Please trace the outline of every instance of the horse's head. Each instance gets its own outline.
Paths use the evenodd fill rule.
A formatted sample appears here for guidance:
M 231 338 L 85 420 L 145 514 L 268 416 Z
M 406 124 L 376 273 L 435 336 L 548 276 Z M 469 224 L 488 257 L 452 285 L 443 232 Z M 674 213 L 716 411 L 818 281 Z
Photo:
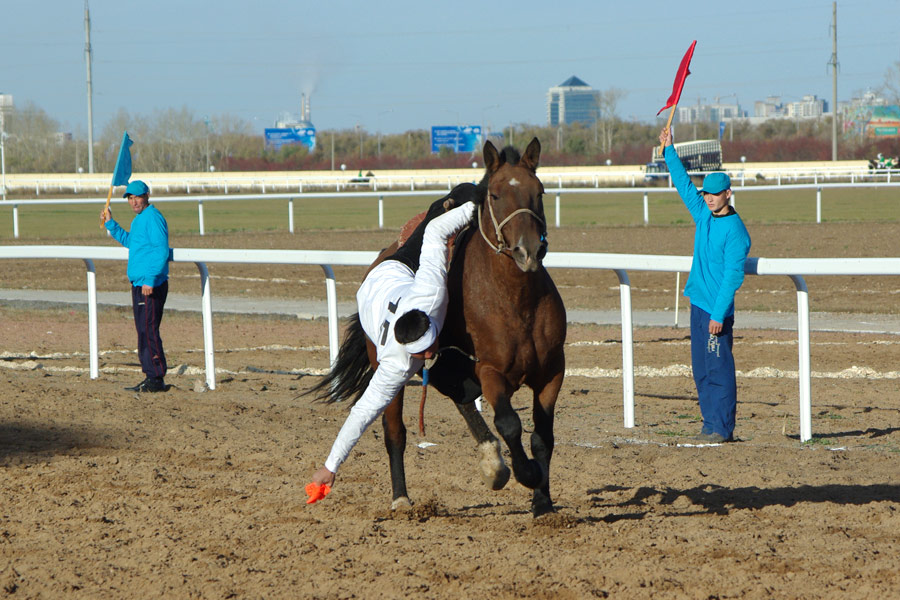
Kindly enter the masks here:
M 534 137 L 521 157 L 515 149 L 508 145 L 500 154 L 489 140 L 484 146 L 484 157 L 487 185 L 480 225 L 487 241 L 499 252 L 507 253 L 523 272 L 533 272 L 539 268 L 547 250 L 546 225 L 542 200 L 543 187 L 536 175 L 541 149 L 538 139 Z

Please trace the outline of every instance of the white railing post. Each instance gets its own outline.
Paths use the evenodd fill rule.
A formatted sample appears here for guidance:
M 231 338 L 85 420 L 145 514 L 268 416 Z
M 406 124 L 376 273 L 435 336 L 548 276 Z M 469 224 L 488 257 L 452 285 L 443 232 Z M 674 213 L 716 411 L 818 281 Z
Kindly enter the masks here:
M 383 195 L 379 195 L 378 202 L 378 226 L 381 230 L 384 226 L 384 206 Z
M 620 284 L 620 306 L 622 321 L 622 357 L 624 428 L 631 428 L 635 427 L 634 404 L 634 374 L 633 351 L 633 320 L 630 283 L 627 271 L 620 269 L 614 269 Z
M 675 298 L 675 312 L 674 327 L 678 329 L 679 323 L 679 313 L 680 291 L 680 272 L 676 272 Z
M 339 345 L 338 322 L 336 284 L 333 269 L 328 265 L 321 265 L 326 277 L 326 295 L 328 319 L 329 354 L 330 366 L 334 365 L 338 357 Z
M 555 198 L 555 224 L 556 228 L 560 228 L 560 212 L 561 208 L 560 203 L 560 194 L 558 191 Z
M 798 355 L 799 404 L 800 424 L 800 441 L 805 442 L 811 439 L 811 376 L 810 353 L 810 335 L 808 289 L 803 277 L 799 275 L 791 275 L 790 277 L 794 283 L 797 291 L 798 319 Z
M 645 191 L 643 195 L 643 206 L 644 224 L 647 225 L 649 224 L 649 212 L 648 193 Z
M 83 259 L 87 270 L 88 313 L 89 317 L 89 351 L 90 379 L 97 379 L 99 375 L 98 324 L 97 304 L 96 275 L 95 265 L 91 259 Z
M 295 231 L 294 226 L 294 217 L 293 202 L 293 198 L 289 198 L 288 207 L 289 227 L 289 231 L 292 235 Z
M 206 377 L 206 382 L 207 386 L 210 390 L 214 390 L 216 386 L 216 382 L 212 320 L 211 295 L 208 270 L 204 262 L 195 262 L 200 274 L 201 296 L 201 306 Z
M 816 222 L 821 224 L 821 202 L 822 190 L 819 186 L 816 193 Z
M 204 214 L 203 203 L 202 199 L 198 201 L 199 232 L 202 237 L 205 231 Z
M 19 239 L 19 231 L 18 208 L 18 204 L 13 205 L 13 218 L 14 238 Z

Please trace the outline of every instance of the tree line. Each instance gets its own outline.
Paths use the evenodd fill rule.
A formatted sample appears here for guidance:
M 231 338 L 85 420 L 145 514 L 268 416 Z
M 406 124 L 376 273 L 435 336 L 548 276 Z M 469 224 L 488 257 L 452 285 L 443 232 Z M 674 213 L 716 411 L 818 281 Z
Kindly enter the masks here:
M 286 146 L 277 151 L 265 148 L 263 135 L 244 120 L 227 114 L 204 119 L 187 108 L 158 110 L 149 115 L 133 115 L 122 109 L 109 120 L 94 143 L 94 172 L 112 172 L 124 130 L 135 142 L 132 153 L 135 172 L 180 172 L 270 170 L 339 170 L 343 164 L 348 172 L 379 170 L 470 167 L 474 161 L 480 166 L 480 152 L 459 155 L 448 148 L 432 155 L 429 130 L 411 130 L 403 133 L 382 135 L 355 129 L 317 131 L 317 144 L 311 152 L 304 146 Z M 509 144 L 522 148 L 535 136 L 542 142 L 541 163 L 546 166 L 603 165 L 641 165 L 647 163 L 663 122 L 651 124 L 619 119 L 612 110 L 592 125 L 575 124 L 553 127 L 519 123 L 491 133 L 489 138 L 497 146 Z M 71 173 L 88 171 L 87 141 L 59 134 L 59 123 L 34 103 L 27 103 L 4 114 L 6 173 Z M 753 125 L 741 120 L 727 124 L 722 140 L 724 162 L 738 162 L 743 155 L 748 162 L 831 160 L 831 117 L 799 121 L 780 119 Z M 900 139 L 871 140 L 842 137 L 838 142 L 838 159 L 870 159 L 880 152 L 887 156 L 900 155 Z M 718 138 L 718 123 L 676 124 L 675 141 Z

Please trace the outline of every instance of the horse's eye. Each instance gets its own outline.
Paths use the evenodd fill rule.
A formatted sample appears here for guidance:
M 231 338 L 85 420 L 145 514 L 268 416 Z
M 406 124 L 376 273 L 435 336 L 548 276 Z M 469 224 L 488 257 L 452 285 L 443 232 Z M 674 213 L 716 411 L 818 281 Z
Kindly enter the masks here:
M 491 193 L 490 196 L 492 200 L 498 200 L 499 198 L 499 196 L 493 193 Z

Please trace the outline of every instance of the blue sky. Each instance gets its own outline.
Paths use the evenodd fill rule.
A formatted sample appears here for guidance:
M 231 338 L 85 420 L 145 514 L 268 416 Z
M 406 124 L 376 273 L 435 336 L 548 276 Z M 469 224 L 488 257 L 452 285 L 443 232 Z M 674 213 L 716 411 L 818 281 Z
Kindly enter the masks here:
M 312 121 L 319 130 L 353 128 L 357 123 L 370 132 L 394 133 L 436 125 L 485 124 L 496 130 L 511 123 L 546 123 L 546 90 L 575 74 L 597 89 L 618 88 L 625 92 L 617 111 L 620 117 L 650 122 L 668 97 L 679 60 L 693 39 L 699 40 L 681 103 L 736 99 L 752 114 L 753 102 L 775 94 L 790 102 L 811 93 L 831 103 L 832 1 L 678 2 L 533 1 L 373 2 L 326 0 L 319 1 L 91 0 L 94 134 L 121 108 L 132 114 L 150 114 L 156 109 L 189 107 L 197 116 L 230 114 L 247 120 L 260 132 L 285 111 L 299 113 L 301 92 L 311 97 Z M 68 130 L 83 136 L 87 130 L 83 0 L 0 0 L 5 29 L 0 42 L 0 92 L 12 94 L 18 107 L 31 100 Z M 838 1 L 839 101 L 883 84 L 886 70 L 900 60 L 900 3 L 896 0 Z

